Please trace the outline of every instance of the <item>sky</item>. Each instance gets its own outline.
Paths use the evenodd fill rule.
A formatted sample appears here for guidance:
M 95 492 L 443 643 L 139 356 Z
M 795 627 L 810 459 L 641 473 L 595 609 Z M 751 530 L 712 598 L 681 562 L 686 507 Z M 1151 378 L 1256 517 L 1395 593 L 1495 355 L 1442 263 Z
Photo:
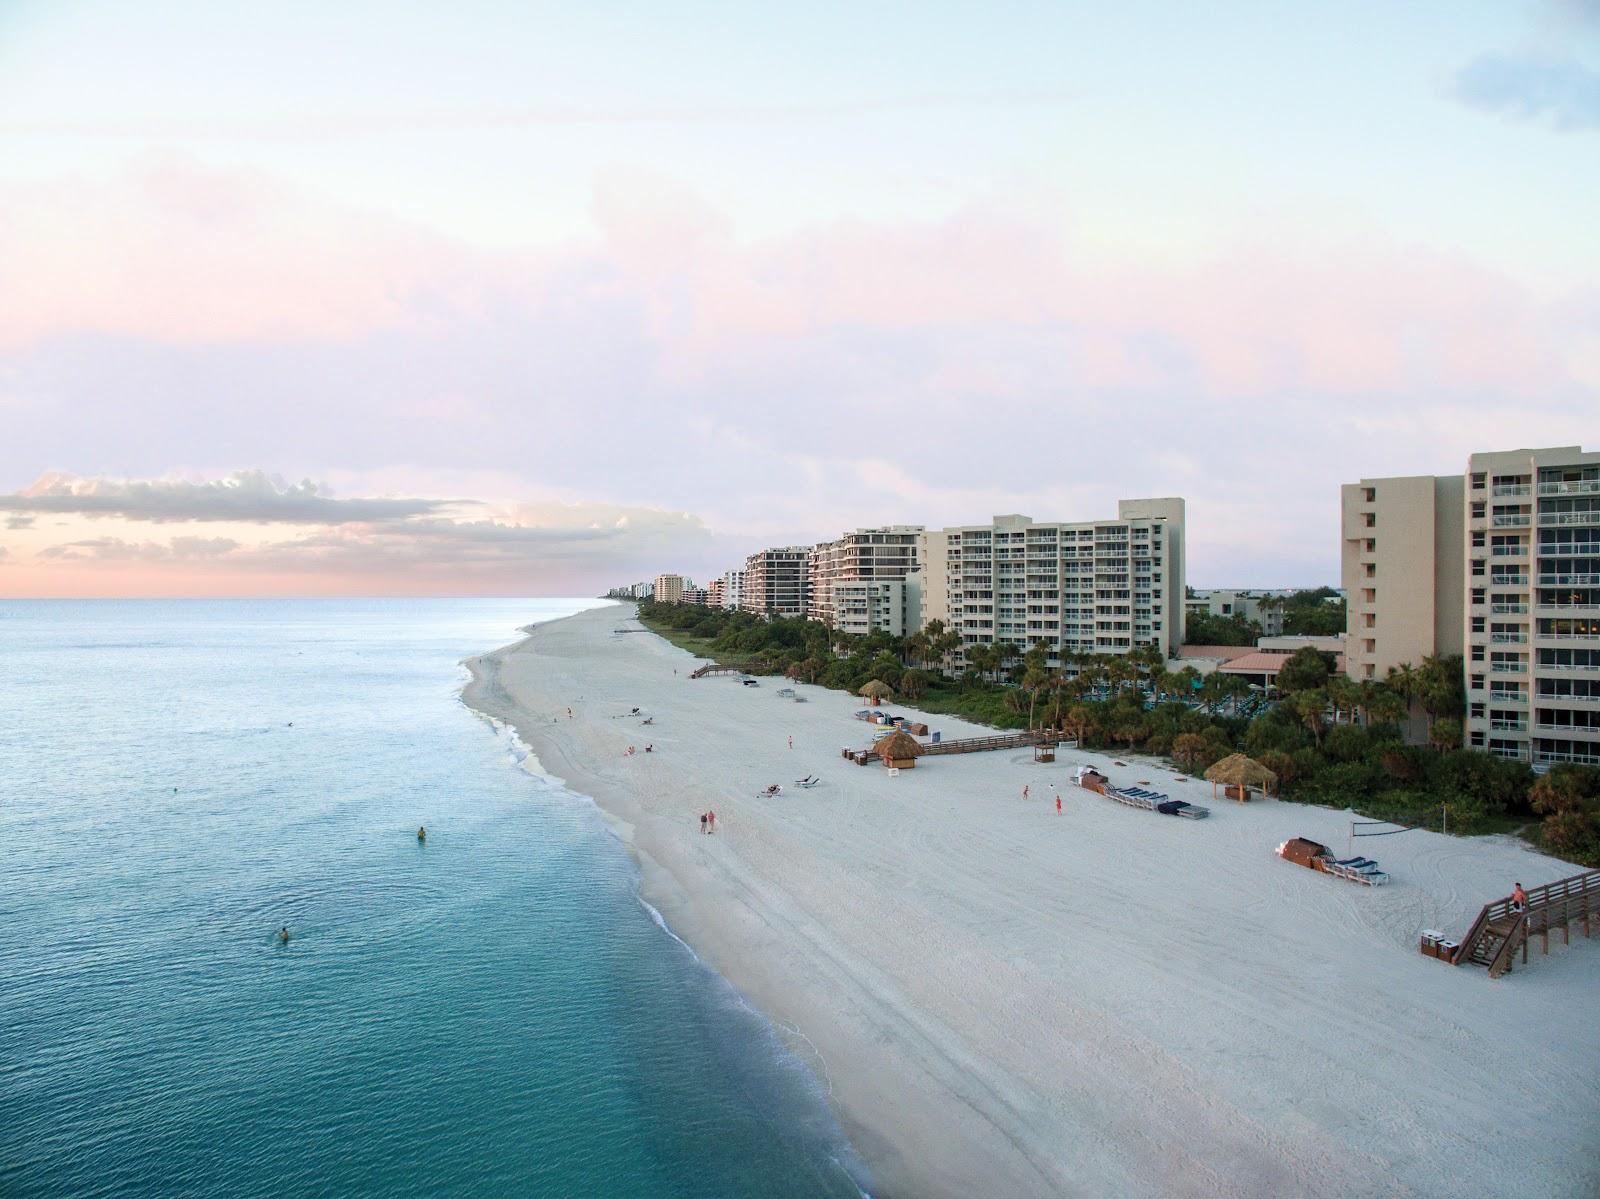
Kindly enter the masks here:
M 1472 451 L 1600 443 L 1600 0 L 1331 5 L 1118 3 L 720 4 L 89 3 L 0 0 L 0 595 L 585 594 L 673 570 L 704 580 L 766 545 L 816 542 L 868 524 L 965 525 L 1014 511 L 1051 521 L 1114 517 L 1118 498 L 1178 495 L 1188 500 L 1188 581 L 1204 587 L 1338 583 L 1338 485 L 1364 477 L 1459 472 Z

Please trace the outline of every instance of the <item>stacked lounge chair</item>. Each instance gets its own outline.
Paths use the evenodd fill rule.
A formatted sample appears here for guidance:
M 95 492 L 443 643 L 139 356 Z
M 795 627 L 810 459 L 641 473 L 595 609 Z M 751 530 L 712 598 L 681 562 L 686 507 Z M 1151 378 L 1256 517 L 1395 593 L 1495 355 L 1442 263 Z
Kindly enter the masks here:
M 1321 869 L 1325 872 L 1343 878 L 1368 885 L 1382 885 L 1390 881 L 1389 875 L 1381 870 L 1375 861 L 1362 857 L 1336 860 L 1330 857 L 1322 859 Z
M 1179 800 L 1173 800 L 1165 794 L 1142 788 L 1108 788 L 1106 794 L 1111 798 L 1128 805 L 1165 814 L 1197 819 L 1207 818 L 1211 812 L 1208 808 Z

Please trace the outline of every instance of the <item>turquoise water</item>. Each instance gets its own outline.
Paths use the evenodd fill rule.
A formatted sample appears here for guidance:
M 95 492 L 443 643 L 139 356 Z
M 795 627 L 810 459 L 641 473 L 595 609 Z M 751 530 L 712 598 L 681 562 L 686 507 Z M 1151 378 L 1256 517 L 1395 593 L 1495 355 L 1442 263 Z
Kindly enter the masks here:
M 0 602 L 0 1140 L 0 1196 L 855 1196 L 861 1175 L 809 1074 L 784 1052 L 768 1025 L 654 921 L 636 895 L 636 871 L 589 801 L 518 767 L 516 745 L 459 705 L 460 658 L 513 639 L 517 626 L 587 606 L 585 601 L 368 601 Z

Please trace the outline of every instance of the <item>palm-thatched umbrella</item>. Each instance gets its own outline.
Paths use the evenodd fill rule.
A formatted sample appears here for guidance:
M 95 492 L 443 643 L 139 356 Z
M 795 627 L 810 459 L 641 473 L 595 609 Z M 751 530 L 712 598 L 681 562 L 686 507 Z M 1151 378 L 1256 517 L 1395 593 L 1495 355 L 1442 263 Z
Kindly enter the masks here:
M 1240 801 L 1244 802 L 1251 787 L 1269 794 L 1278 779 L 1275 773 L 1246 755 L 1235 753 L 1220 760 L 1205 771 L 1204 778 L 1213 783 L 1213 799 L 1218 784 L 1237 787 Z
M 914 768 L 916 757 L 924 752 L 923 747 L 908 733 L 901 729 L 882 739 L 873 746 L 873 750 L 882 759 L 886 766 L 902 768 Z
M 873 679 L 864 684 L 857 693 L 862 697 L 867 698 L 875 705 L 884 699 L 892 697 L 894 693 L 892 688 L 881 680 Z

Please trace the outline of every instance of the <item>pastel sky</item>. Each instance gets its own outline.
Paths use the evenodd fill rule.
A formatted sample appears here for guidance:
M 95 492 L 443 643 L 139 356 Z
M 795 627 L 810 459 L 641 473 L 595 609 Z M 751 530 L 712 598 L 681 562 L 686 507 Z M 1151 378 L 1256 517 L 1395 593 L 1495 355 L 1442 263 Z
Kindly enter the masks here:
M 815 541 L 863 524 L 970 524 L 1007 511 L 1049 519 L 1097 519 L 1125 496 L 1182 495 L 1189 501 L 1191 583 L 1278 586 L 1338 581 L 1338 484 L 1364 476 L 1460 471 L 1470 451 L 1600 441 L 1600 0 L 1381 3 L 723 4 L 77 3 L 0 0 L 0 595 L 585 593 L 673 568 L 704 578 L 763 545 Z

